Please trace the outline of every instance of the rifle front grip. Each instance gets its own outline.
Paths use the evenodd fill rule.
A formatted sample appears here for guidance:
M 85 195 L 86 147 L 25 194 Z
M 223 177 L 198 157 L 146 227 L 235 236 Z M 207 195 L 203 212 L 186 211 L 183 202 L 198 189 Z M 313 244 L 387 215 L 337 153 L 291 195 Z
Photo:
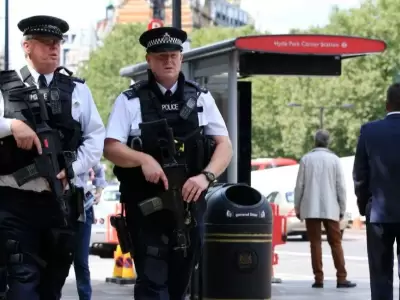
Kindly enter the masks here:
M 164 207 L 162 199 L 159 197 L 153 197 L 143 201 L 138 204 L 141 211 L 144 216 L 147 216 L 158 211 L 160 211 L 164 209 Z

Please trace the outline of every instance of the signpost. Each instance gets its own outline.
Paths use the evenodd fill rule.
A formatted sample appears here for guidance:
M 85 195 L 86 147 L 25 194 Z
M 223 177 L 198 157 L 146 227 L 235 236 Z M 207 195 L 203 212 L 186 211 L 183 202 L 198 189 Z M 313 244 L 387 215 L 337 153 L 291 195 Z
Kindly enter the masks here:
M 385 48 L 385 43 L 365 38 L 346 36 L 320 35 L 271 35 L 267 36 L 256 36 L 242 37 L 236 41 L 236 47 L 240 48 L 243 47 L 252 49 L 254 51 L 261 51 L 270 53 L 289 54 L 299 55 L 303 54 L 314 55 L 340 55 L 340 56 L 365 54 L 382 52 Z

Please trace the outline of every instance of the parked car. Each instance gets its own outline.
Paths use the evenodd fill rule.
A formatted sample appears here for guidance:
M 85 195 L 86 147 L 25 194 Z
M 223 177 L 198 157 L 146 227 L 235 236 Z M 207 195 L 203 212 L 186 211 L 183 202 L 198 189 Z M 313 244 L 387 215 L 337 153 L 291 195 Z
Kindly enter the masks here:
M 92 226 L 92 231 L 90 243 L 91 247 L 90 248 L 92 255 L 97 255 L 103 258 L 112 258 L 117 244 L 111 243 L 110 244 L 107 238 L 108 234 L 107 229 L 107 224 L 106 220 L 110 214 L 116 213 L 116 204 L 119 203 L 120 198 L 119 185 L 108 185 L 102 192 L 99 204 L 93 206 L 94 210 L 94 223 Z
M 287 158 L 283 158 L 279 157 L 277 158 L 262 158 L 252 159 L 251 162 L 251 170 L 253 171 L 257 170 L 261 170 L 279 167 L 292 165 L 296 165 L 297 161 L 293 159 Z
M 296 216 L 294 206 L 294 191 L 272 191 L 266 198 L 269 203 L 273 203 L 279 206 L 279 214 L 285 216 L 286 216 L 287 224 L 286 234 L 284 234 L 283 239 L 286 240 L 288 236 L 296 236 L 300 235 L 303 240 L 308 240 L 306 231 L 305 222 L 300 220 Z M 342 237 L 344 232 L 344 231 L 348 226 L 351 219 L 351 215 L 347 212 L 344 217 L 340 222 L 340 228 Z M 324 228 L 322 224 L 322 233 L 326 235 L 326 233 Z

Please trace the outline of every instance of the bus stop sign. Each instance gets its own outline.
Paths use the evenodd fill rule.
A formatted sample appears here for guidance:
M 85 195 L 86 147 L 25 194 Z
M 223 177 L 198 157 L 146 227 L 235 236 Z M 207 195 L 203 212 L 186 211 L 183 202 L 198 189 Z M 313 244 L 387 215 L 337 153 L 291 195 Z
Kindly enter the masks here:
M 153 19 L 149 22 L 148 26 L 148 30 L 154 29 L 156 28 L 163 27 L 163 22 L 161 20 L 157 19 Z

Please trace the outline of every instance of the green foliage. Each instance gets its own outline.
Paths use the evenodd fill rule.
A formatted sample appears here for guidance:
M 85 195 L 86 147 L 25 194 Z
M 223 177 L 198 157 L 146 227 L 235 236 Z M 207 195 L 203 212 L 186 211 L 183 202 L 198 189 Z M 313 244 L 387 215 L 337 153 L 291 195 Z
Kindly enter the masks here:
M 368 0 L 363 3 L 360 8 L 348 10 L 333 9 L 328 26 L 310 28 L 306 33 L 340 34 L 382 39 L 387 42 L 388 48 L 384 54 L 373 55 L 345 60 L 343 64 L 342 76 L 337 78 L 275 77 L 251 77 L 253 96 L 253 157 L 272 157 L 281 156 L 299 158 L 312 148 L 312 137 L 319 125 L 319 111 L 311 107 L 320 106 L 338 106 L 349 103 L 354 105 L 354 109 L 326 109 L 324 116 L 324 127 L 332 133 L 333 139 L 332 149 L 341 156 L 353 154 L 360 125 L 364 122 L 384 116 L 384 102 L 386 89 L 400 69 L 400 0 Z M 80 75 L 84 77 L 92 91 L 100 112 L 105 122 L 113 102 L 117 95 L 129 86 L 129 81 L 118 76 L 121 67 L 144 61 L 144 51 L 138 42 L 139 35 L 146 29 L 142 24 L 126 24 L 117 26 L 104 42 L 104 46 L 94 51 L 86 65 L 80 71 Z M 239 36 L 258 34 L 252 26 L 246 26 L 239 28 L 208 27 L 196 30 L 190 34 L 192 48 L 198 47 Z M 302 108 L 287 107 L 290 102 L 302 104 Z M 305 32 L 294 28 L 293 33 Z
M 257 157 L 264 156 L 272 157 L 281 155 L 298 158 L 312 147 L 312 136 L 319 125 L 319 111 L 310 107 L 315 106 L 339 106 L 345 104 L 355 104 L 355 109 L 326 109 L 324 116 L 324 126 L 332 133 L 333 139 L 332 149 L 341 156 L 353 155 L 360 125 L 367 121 L 383 117 L 384 109 L 385 91 L 399 70 L 400 10 L 400 1 L 394 0 L 365 1 L 359 9 L 341 10 L 334 8 L 331 14 L 329 26 L 311 28 L 305 32 L 312 33 L 350 35 L 381 39 L 387 42 L 388 48 L 386 52 L 382 54 L 350 59 L 343 62 L 342 76 L 338 78 L 257 78 L 253 84 L 253 110 L 256 111 L 253 117 L 253 156 Z M 289 102 L 295 102 L 303 105 L 303 108 L 286 107 Z M 291 33 L 304 33 L 303 31 L 294 29 Z
M 110 34 L 105 39 L 103 45 L 91 53 L 90 58 L 86 64 L 78 71 L 79 76 L 86 79 L 86 81 L 91 90 L 99 111 L 104 122 L 106 123 L 113 103 L 117 96 L 131 84 L 129 80 L 120 76 L 119 72 L 122 67 L 144 61 L 145 55 L 145 51 L 138 41 L 139 37 L 146 29 L 143 24 L 122 24 L 116 26 Z

